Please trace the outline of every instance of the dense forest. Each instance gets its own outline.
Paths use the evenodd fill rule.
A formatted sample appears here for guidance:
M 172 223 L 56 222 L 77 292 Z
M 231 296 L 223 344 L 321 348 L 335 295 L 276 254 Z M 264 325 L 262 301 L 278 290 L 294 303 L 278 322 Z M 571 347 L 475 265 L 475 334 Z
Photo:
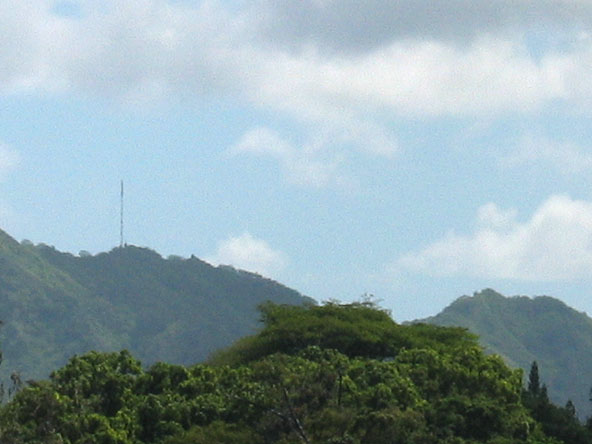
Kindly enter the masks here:
M 15 379 L 13 396 L 0 412 L 0 441 L 9 443 L 112 444 L 152 443 L 173 444 L 299 443 L 318 444 L 429 444 L 507 444 L 514 443 L 575 444 L 592 442 L 592 434 L 576 418 L 573 406 L 557 407 L 550 403 L 536 364 L 532 364 L 527 386 L 523 388 L 523 371 L 509 368 L 499 356 L 484 354 L 475 336 L 464 329 L 423 324 L 399 325 L 385 311 L 368 302 L 348 304 L 329 303 L 319 306 L 291 306 L 268 303 L 261 306 L 262 327 L 258 334 L 241 339 L 232 346 L 212 356 L 209 362 L 190 366 L 156 363 L 145 369 L 129 352 L 91 353 L 73 357 L 68 364 L 52 373 L 50 379 L 23 383 Z
M 133 246 L 126 246 L 95 255 L 82 252 L 78 255 L 61 252 L 50 246 L 17 241 L 0 230 L 0 319 L 3 323 L 0 333 L 0 343 L 5 356 L 0 371 L 0 379 L 5 380 L 14 372 L 19 372 L 23 379 L 47 378 L 51 371 L 66 364 L 71 356 L 92 350 L 115 351 L 126 349 L 146 364 L 162 361 L 186 365 L 205 360 L 213 351 L 228 346 L 241 337 L 254 333 L 258 326 L 258 305 L 269 300 L 282 304 L 302 304 L 315 302 L 295 291 L 262 276 L 225 266 L 214 267 L 198 258 L 163 257 L 150 249 Z

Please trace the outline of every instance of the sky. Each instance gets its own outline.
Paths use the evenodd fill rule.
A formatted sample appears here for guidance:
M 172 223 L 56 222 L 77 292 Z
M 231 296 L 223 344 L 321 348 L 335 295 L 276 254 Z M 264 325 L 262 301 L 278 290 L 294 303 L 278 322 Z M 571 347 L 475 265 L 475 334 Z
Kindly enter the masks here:
M 460 296 L 491 287 L 506 295 L 553 295 L 580 311 L 592 312 L 592 3 L 588 0 L 413 0 L 249 0 L 1 0 L 0 5 L 0 228 L 17 239 L 47 244 L 71 253 L 108 251 L 119 245 L 120 181 L 125 181 L 124 236 L 127 243 L 151 248 L 163 255 L 197 256 L 213 264 L 228 264 L 270 277 L 320 301 L 335 299 L 348 302 L 370 294 L 399 321 L 434 315 Z

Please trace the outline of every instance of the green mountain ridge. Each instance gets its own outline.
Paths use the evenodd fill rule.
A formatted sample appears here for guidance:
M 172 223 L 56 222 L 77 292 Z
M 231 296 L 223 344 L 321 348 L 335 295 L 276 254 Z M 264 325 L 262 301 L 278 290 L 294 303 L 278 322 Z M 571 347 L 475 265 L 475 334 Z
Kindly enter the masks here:
M 105 351 L 129 350 L 146 364 L 161 361 L 189 365 L 206 359 L 213 351 L 229 345 L 240 337 L 253 333 L 258 326 L 258 305 L 269 300 L 277 303 L 294 304 L 314 303 L 314 301 L 276 282 L 255 274 L 225 266 L 214 267 L 194 257 L 187 259 L 176 257 L 165 259 L 152 250 L 133 246 L 116 248 L 107 253 L 76 256 L 42 244 L 35 246 L 28 242 L 19 243 L 0 230 L 0 319 L 3 323 L 0 333 L 0 348 L 4 356 L 0 372 L 5 377 L 13 372 L 19 372 L 22 378 L 46 378 L 52 370 L 64 365 L 71 356 L 92 350 Z
M 509 365 L 524 369 L 526 376 L 533 361 L 537 361 L 540 371 L 542 381 L 547 385 L 550 398 L 561 406 L 571 399 L 582 418 L 590 413 L 589 391 L 592 384 L 592 319 L 585 314 L 571 308 L 561 301 L 548 296 L 529 297 L 523 296 L 506 297 L 488 288 L 473 295 L 459 298 L 437 315 L 420 321 L 443 326 L 461 326 L 480 336 L 480 342 L 488 352 L 498 354 L 504 358 Z
M 203 362 L 209 355 L 258 330 L 260 315 L 256 307 L 266 301 L 291 305 L 314 304 L 313 300 L 276 282 L 252 273 L 225 266 L 214 267 L 198 258 L 163 257 L 150 249 L 133 246 L 115 248 L 108 253 L 72 255 L 43 244 L 20 243 L 0 230 L 0 342 L 3 359 L 0 376 L 5 381 L 12 372 L 19 372 L 23 380 L 46 378 L 50 372 L 64 365 L 70 357 L 93 350 L 107 352 L 127 349 L 146 365 L 159 361 L 185 365 Z M 421 321 L 438 325 L 465 327 L 480 337 L 480 342 L 489 352 L 501 355 L 509 365 L 528 371 L 533 360 L 538 362 L 542 380 L 548 387 L 551 399 L 561 405 L 571 398 L 582 418 L 590 414 L 588 395 L 592 379 L 592 320 L 586 314 L 575 311 L 559 300 L 546 296 L 531 298 L 523 296 L 506 297 L 488 288 L 471 296 L 462 296 L 438 315 Z

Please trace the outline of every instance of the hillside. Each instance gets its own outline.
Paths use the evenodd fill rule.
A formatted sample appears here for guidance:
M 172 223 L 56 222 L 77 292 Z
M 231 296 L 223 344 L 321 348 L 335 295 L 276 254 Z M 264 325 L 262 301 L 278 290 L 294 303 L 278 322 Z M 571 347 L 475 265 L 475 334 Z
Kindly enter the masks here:
M 481 344 L 489 351 L 500 355 L 512 366 L 524 368 L 526 376 L 533 361 L 538 362 L 542 381 L 547 385 L 551 399 L 563 406 L 570 398 L 576 406 L 579 416 L 584 417 L 590 414 L 589 390 L 592 385 L 592 320 L 586 314 L 578 312 L 557 299 L 546 296 L 531 298 L 523 296 L 505 297 L 495 291 L 488 289 L 470 296 L 463 296 L 454 302 L 439 314 L 422 321 L 444 326 L 462 326 L 479 335 Z
M 149 364 L 159 360 L 187 365 L 204 360 L 213 351 L 229 345 L 238 338 L 254 332 L 258 325 L 257 305 L 269 300 L 279 303 L 298 304 L 313 302 L 295 291 L 258 275 L 225 266 L 214 267 L 194 257 L 165 259 L 150 249 L 128 246 L 96 255 L 75 256 L 44 245 L 35 246 L 27 242 L 21 244 L 0 230 L 0 319 L 3 323 L 0 333 L 0 346 L 4 359 L 0 370 L 4 376 L 18 370 L 25 379 L 47 377 L 50 371 L 64 364 L 71 356 L 92 350 L 109 351 L 128 349 L 144 363 Z
M 424 324 L 396 325 L 389 313 L 370 303 L 337 304 L 332 302 L 322 305 L 294 306 L 266 304 L 262 307 L 263 328 L 257 334 L 242 339 L 218 356 L 227 362 L 212 362 L 187 367 L 162 363 L 143 369 L 129 352 L 103 354 L 94 352 L 76 357 L 49 378 L 26 386 L 0 409 L 0 442 L 15 444 L 38 443 L 93 444 L 434 444 L 591 444 L 592 433 L 578 422 L 570 409 L 556 407 L 540 394 L 540 384 L 524 392 L 519 370 L 509 368 L 500 357 L 484 354 L 475 337 L 463 329 Z

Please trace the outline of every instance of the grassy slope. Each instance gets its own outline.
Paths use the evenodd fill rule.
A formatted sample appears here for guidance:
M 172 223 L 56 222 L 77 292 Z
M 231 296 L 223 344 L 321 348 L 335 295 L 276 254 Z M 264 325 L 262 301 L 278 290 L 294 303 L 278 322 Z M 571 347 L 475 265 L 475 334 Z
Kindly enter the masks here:
M 557 299 L 543 296 L 532 299 L 524 296 L 507 298 L 491 290 L 485 290 L 470 297 L 464 296 L 453 303 L 439 314 L 424 321 L 447 326 L 462 326 L 479 335 L 482 343 L 489 351 L 503 356 L 510 365 L 523 368 L 527 376 L 532 361 L 536 360 L 539 365 L 542 381 L 547 384 L 551 398 L 561 406 L 569 399 L 573 401 L 582 417 L 590 413 L 588 395 L 592 380 L 592 320 L 586 314 L 575 311 Z

